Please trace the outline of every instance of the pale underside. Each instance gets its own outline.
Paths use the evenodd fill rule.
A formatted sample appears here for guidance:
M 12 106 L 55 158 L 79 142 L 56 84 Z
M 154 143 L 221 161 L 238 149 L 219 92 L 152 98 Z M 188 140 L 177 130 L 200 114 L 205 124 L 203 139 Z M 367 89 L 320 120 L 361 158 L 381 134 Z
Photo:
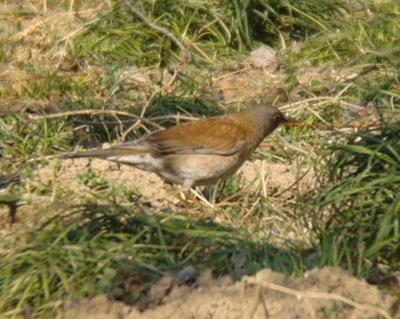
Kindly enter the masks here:
M 219 179 L 224 179 L 235 173 L 243 163 L 247 156 L 236 154 L 230 156 L 198 154 L 174 154 L 161 157 L 154 157 L 148 153 L 131 155 L 113 156 L 105 159 L 123 164 L 134 166 L 140 169 L 157 173 L 163 179 L 170 183 L 177 184 L 181 184 L 185 187 L 189 188 L 195 186 L 213 184 Z

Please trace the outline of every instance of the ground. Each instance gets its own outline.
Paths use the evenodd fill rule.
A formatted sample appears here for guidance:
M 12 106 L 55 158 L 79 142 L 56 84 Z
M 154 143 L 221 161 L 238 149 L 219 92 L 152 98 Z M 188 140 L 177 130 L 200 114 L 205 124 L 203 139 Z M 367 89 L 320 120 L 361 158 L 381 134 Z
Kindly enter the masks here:
M 130 306 L 118 301 L 111 300 L 105 295 L 101 295 L 89 300 L 71 302 L 66 306 L 65 319 L 97 319 L 101 318 L 118 319 L 147 319 L 168 318 L 181 319 L 192 318 L 205 319 L 274 318 L 302 319 L 311 318 L 351 318 L 355 319 L 380 318 L 391 318 L 388 313 L 389 309 L 395 305 L 395 298 L 382 292 L 376 287 L 368 284 L 364 281 L 355 278 L 343 270 L 338 268 L 327 267 L 320 269 L 314 269 L 306 273 L 304 278 L 290 278 L 267 269 L 259 272 L 254 276 L 247 276 L 235 283 L 230 277 L 213 279 L 209 271 L 202 272 L 196 282 L 190 285 L 183 284 L 171 275 L 166 276 L 156 284 L 148 288 L 147 296 L 143 305 Z M 400 318 L 399 312 L 392 318 Z
M 304 274 L 304 278 L 288 277 L 268 269 L 259 271 L 255 276 L 244 276 L 240 281 L 235 281 L 229 276 L 214 278 L 210 270 L 203 270 L 199 275 L 195 269 L 188 282 L 183 282 L 178 274 L 168 274 L 155 284 L 141 284 L 127 278 L 124 282 L 123 295 L 118 296 L 102 294 L 89 299 L 67 301 L 62 318 L 68 319 L 125 318 L 177 318 L 217 318 L 343 318 L 400 318 L 400 312 L 391 317 L 387 314 L 396 308 L 396 298 L 339 268 L 326 267 L 321 269 L 313 269 Z M 37 170 L 34 178 L 30 179 L 31 187 L 50 184 L 56 175 L 59 189 L 67 188 L 79 194 L 90 192 L 90 188 L 79 181 L 79 177 L 84 171 L 93 170 L 111 184 L 121 183 L 128 187 L 139 188 L 143 203 L 147 202 L 158 209 L 175 207 L 179 212 L 179 201 L 176 197 L 176 189 L 166 184 L 154 174 L 101 160 L 75 159 L 56 163 Z M 296 165 L 274 164 L 261 160 L 247 161 L 237 174 L 243 178 L 246 192 L 265 190 L 265 195 L 281 193 L 279 205 L 309 191 L 316 182 L 314 174 L 309 171 L 303 174 Z M 296 227 L 296 220 L 290 217 L 281 223 L 288 223 L 283 231 L 292 238 L 303 238 L 308 229 Z M 28 217 L 32 206 L 21 207 L 19 214 L 20 220 L 30 220 L 29 224 L 40 224 L 40 216 L 34 221 Z M 273 226 L 267 231 L 282 236 L 282 225 Z M 45 196 L 32 198 L 33 206 L 50 199 Z M 130 294 L 134 295 L 139 292 L 143 295 L 139 301 L 129 302 Z M 220 214 L 213 212 L 211 216 L 219 222 L 226 222 Z

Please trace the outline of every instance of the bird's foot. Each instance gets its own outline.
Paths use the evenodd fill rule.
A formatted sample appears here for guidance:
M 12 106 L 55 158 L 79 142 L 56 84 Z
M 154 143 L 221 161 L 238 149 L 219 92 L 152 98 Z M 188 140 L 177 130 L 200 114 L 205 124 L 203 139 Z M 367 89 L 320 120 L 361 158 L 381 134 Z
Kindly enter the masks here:
M 196 201 L 200 201 L 200 202 L 208 207 L 214 207 L 214 205 L 200 192 L 193 188 L 190 188 L 179 186 L 178 185 L 178 189 L 177 193 L 175 193 L 174 197 L 176 198 L 177 197 L 179 202 L 184 203 L 188 203 L 192 202 L 193 203 L 194 198 L 195 200 Z
M 209 207 L 211 207 L 213 208 L 214 206 L 202 193 L 192 188 L 190 188 L 190 191 L 195 197 L 196 198 L 204 204 Z

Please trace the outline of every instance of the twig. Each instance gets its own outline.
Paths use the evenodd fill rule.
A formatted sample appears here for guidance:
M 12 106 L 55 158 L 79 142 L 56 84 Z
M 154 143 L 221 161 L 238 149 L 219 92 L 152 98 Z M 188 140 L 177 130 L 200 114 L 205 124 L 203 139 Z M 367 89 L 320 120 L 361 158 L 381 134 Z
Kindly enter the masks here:
M 296 178 L 294 182 L 286 188 L 281 191 L 277 194 L 276 193 L 275 197 L 279 197 L 286 192 L 292 189 L 292 187 L 299 183 L 310 171 L 312 169 L 308 169 L 307 171 L 303 173 L 300 177 Z
M 64 112 L 35 116 L 36 115 L 30 116 L 31 121 L 32 120 L 54 119 L 56 118 L 73 116 L 80 115 L 117 115 L 129 117 L 134 118 L 138 118 L 138 116 L 132 113 L 116 110 L 95 110 L 88 109 L 84 110 L 70 111 Z
M 279 108 L 282 110 L 284 110 L 292 107 L 301 105 L 313 102 L 330 101 L 334 100 L 334 98 L 325 96 L 320 96 L 322 97 L 315 97 L 307 99 L 300 101 L 289 103 Z
M 129 127 L 122 135 L 122 141 L 124 141 L 129 133 L 131 132 L 141 125 L 143 121 L 145 113 L 146 113 L 147 109 L 153 101 L 157 94 L 158 95 L 160 92 L 160 90 L 157 90 L 151 95 L 149 99 L 143 107 L 140 115 L 137 119 L 134 124 Z
M 81 110 L 65 112 L 36 116 L 30 116 L 30 120 L 39 120 L 54 119 L 64 117 L 74 116 L 81 115 L 110 115 L 115 117 L 118 115 L 132 118 L 139 119 L 139 116 L 135 114 L 127 112 L 116 110 L 93 110 L 87 109 L 85 110 Z M 163 129 L 163 127 L 159 125 L 150 119 L 142 118 L 141 121 L 154 127 L 158 129 Z M 121 125 L 123 123 L 119 120 L 114 122 Z
M 195 36 L 197 37 L 197 36 L 201 35 L 201 33 L 210 27 L 214 24 L 218 22 L 218 19 L 215 19 L 203 26 L 197 31 L 196 32 Z
M 285 124 L 286 125 L 292 127 L 300 127 L 318 129 L 327 129 L 325 130 L 332 129 L 363 129 L 374 128 L 378 128 L 382 127 L 382 124 L 376 121 L 372 123 L 354 123 L 349 125 L 333 124 L 327 124 L 323 123 L 315 124 L 309 124 L 301 122 L 291 121 Z
M 262 191 L 264 199 L 267 199 L 268 197 L 267 185 L 266 181 L 267 177 L 265 171 L 265 161 L 262 161 L 262 163 L 260 171 L 261 179 Z
M 261 197 L 257 197 L 257 198 L 248 211 L 243 215 L 241 219 L 244 220 L 248 219 L 249 216 L 252 215 L 253 212 L 260 201 L 261 199 Z
M 263 307 L 264 313 L 266 319 L 269 318 L 269 313 L 267 308 L 265 302 L 262 292 L 262 287 L 260 286 L 258 286 L 255 293 L 255 298 L 253 298 L 253 305 L 250 304 L 249 306 L 248 315 L 244 317 L 247 319 L 253 319 L 255 316 L 256 312 L 259 307 L 260 303 Z
M 47 155 L 49 156 L 44 156 L 28 159 L 30 160 L 26 160 L 26 163 L 38 162 L 46 160 L 54 159 L 58 157 L 60 155 Z M 68 154 L 67 152 L 66 154 Z
M 140 125 L 139 127 L 143 129 L 147 134 L 150 134 L 151 132 L 145 125 L 141 124 Z M 164 128 L 160 126 L 159 125 L 159 130 L 161 130 Z
M 178 73 L 175 69 L 172 77 L 168 84 L 164 87 L 162 87 L 158 90 L 152 93 L 152 94 L 146 103 L 143 107 L 141 113 L 139 117 L 134 124 L 129 127 L 122 135 L 122 140 L 124 141 L 129 133 L 136 129 L 136 128 L 140 126 L 143 121 L 146 112 L 148 108 L 153 102 L 157 95 L 161 93 L 163 90 L 167 89 L 172 86 L 172 85 L 175 81 Z
M 137 8 L 128 0 L 123 1 L 131 11 L 133 13 L 137 16 L 146 24 L 151 28 L 161 33 L 166 36 L 175 43 L 184 54 L 185 60 L 189 63 L 191 59 L 190 52 L 181 42 L 175 35 L 168 30 L 164 28 L 149 20 L 150 19 Z
M 329 300 L 338 301 L 353 307 L 360 310 L 364 310 L 373 312 L 378 313 L 387 319 L 392 319 L 392 317 L 382 308 L 366 304 L 361 304 L 354 301 L 348 298 L 332 293 L 313 292 L 307 291 L 302 291 L 290 288 L 280 285 L 268 282 L 259 282 L 259 280 L 252 278 L 248 278 L 245 280 L 249 283 L 264 287 L 265 288 L 277 291 L 285 294 L 294 296 L 298 298 L 308 298 Z
M 148 118 L 154 121 L 172 120 L 176 120 L 177 121 L 182 120 L 191 121 L 195 120 L 199 120 L 200 119 L 192 116 L 187 116 L 178 114 L 176 115 L 162 115 Z
M 306 109 L 322 122 L 327 125 L 329 125 L 329 124 L 326 120 L 321 117 L 319 113 L 315 111 L 308 106 L 306 106 Z
M 46 15 L 48 6 L 47 4 L 47 0 L 43 0 L 43 15 Z
M 29 0 L 27 0 L 28 3 L 35 12 L 36 13 L 38 13 L 38 11 L 34 4 Z
M 217 82 L 221 81 L 221 80 L 234 75 L 247 71 L 252 68 L 250 66 L 246 66 L 242 68 L 231 72 L 225 73 L 220 76 L 219 76 L 213 81 Z
M 139 116 L 135 114 L 123 111 L 115 110 L 98 110 L 87 109 L 83 110 L 71 111 L 51 114 L 41 115 L 31 115 L 30 118 L 32 120 L 40 120 L 53 119 L 65 117 L 84 115 L 118 115 L 128 117 L 135 119 L 139 118 Z M 186 116 L 178 114 L 179 115 L 163 115 L 146 118 L 142 118 L 143 122 L 150 124 L 158 128 L 163 128 L 158 125 L 153 122 L 159 121 L 170 120 L 184 120 L 191 121 L 199 119 L 191 116 Z M 108 121 L 107 124 L 120 123 L 117 121 Z
M 217 206 L 221 207 L 225 207 L 230 205 L 231 204 L 230 202 L 239 197 L 243 195 L 247 190 L 247 186 L 246 184 L 243 188 L 231 195 L 223 199 L 221 202 L 217 203 Z M 221 187 L 224 188 L 224 187 L 225 186 Z
M 161 122 L 169 120 L 174 120 L 177 122 L 181 121 L 179 120 L 188 121 L 193 121 L 198 120 L 200 119 L 195 117 L 189 116 L 183 116 L 179 114 L 175 115 L 166 115 L 158 116 L 143 118 L 143 121 L 148 123 L 149 122 L 153 122 L 152 125 L 157 127 L 161 129 L 163 127 L 155 123 L 156 122 Z M 131 120 L 109 121 L 102 121 L 97 123 L 95 122 L 79 120 L 73 120 L 73 122 L 78 124 L 93 125 L 115 125 L 120 123 L 125 124 L 135 123 L 137 121 L 133 119 L 129 119 Z M 45 118 L 41 118 L 37 120 L 47 119 Z M 36 120 L 36 118 L 31 118 L 32 120 Z
M 202 50 L 201 49 L 195 42 L 191 42 L 190 45 L 192 47 L 196 49 L 209 63 L 213 63 L 215 61 L 211 58 Z

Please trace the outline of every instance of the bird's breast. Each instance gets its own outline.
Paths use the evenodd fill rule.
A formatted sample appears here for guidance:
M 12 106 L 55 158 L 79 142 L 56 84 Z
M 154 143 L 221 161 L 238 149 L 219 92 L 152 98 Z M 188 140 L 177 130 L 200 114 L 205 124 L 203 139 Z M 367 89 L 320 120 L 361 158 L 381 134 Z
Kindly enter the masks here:
M 179 155 L 175 154 L 167 157 L 167 163 L 168 171 L 179 177 L 181 181 L 192 180 L 194 185 L 203 185 L 215 183 L 219 179 L 226 178 L 235 173 L 238 168 L 243 164 L 247 157 L 246 155 L 235 154 L 231 156 L 198 154 L 184 155 L 186 154 Z

